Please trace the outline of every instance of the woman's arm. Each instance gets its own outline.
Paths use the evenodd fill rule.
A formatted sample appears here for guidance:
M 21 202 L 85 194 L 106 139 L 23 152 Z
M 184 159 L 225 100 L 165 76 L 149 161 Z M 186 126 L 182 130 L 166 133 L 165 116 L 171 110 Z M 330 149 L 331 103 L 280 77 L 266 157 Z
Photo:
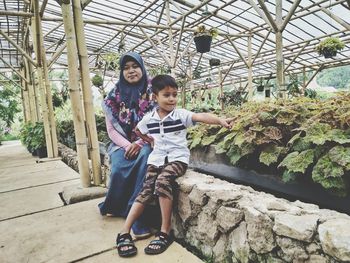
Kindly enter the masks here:
M 106 117 L 106 124 L 107 132 L 109 137 L 116 145 L 125 149 L 126 148 L 132 143 L 130 142 L 126 139 L 118 132 L 114 129 L 113 125 L 110 120 Z
M 142 139 L 144 141 L 148 143 L 153 147 L 153 141 L 154 141 L 152 137 L 151 137 L 146 134 L 142 134 L 140 130 L 139 131 L 138 127 L 136 127 L 135 130 L 136 135 Z
M 227 128 L 231 128 L 231 123 L 233 119 L 231 118 L 225 118 L 227 119 L 220 118 L 217 116 L 213 114 L 207 113 L 194 113 L 192 116 L 192 120 L 196 122 L 202 122 L 208 124 L 215 124 L 220 125 Z

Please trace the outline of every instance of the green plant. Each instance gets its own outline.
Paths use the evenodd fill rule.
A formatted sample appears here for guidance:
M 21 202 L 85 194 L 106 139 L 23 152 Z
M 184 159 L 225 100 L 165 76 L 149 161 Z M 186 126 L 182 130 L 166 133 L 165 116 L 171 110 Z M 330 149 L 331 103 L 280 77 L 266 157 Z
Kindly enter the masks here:
M 339 38 L 335 37 L 327 37 L 327 38 L 323 40 L 316 46 L 316 50 L 320 55 L 324 55 L 326 57 L 331 57 L 336 55 L 338 50 L 339 51 L 342 50 L 345 46 L 345 45 Z
M 46 142 L 45 137 L 44 126 L 42 122 L 37 122 L 34 124 L 30 122 L 23 124 L 20 133 L 20 139 L 23 145 L 26 146 L 29 152 L 33 152 L 41 148 L 46 147 Z
M 219 32 L 217 28 L 213 28 L 207 29 L 205 25 L 200 25 L 196 28 L 196 32 L 195 30 L 194 35 L 195 37 L 200 36 L 207 35 L 213 37 L 211 38 L 215 38 L 217 37 Z
M 93 85 L 99 88 L 103 86 L 103 79 L 101 75 L 97 74 L 95 74 L 93 78 L 91 80 Z
M 105 53 L 107 54 L 102 55 L 103 61 L 104 59 L 105 68 L 108 70 L 115 71 L 113 70 L 119 69 L 119 63 L 120 55 L 119 53 L 111 52 L 109 53 Z
M 232 109 L 221 113 L 226 116 L 234 118 L 232 129 L 200 125 L 189 130 L 189 142 L 190 148 L 203 147 L 214 144 L 217 152 L 226 154 L 233 166 L 234 165 L 259 171 L 277 174 L 285 181 L 296 180 L 313 181 L 335 194 L 342 196 L 349 194 L 350 174 L 350 93 L 341 93 L 335 97 L 323 101 L 301 97 L 297 97 L 287 101 L 278 99 L 275 103 L 250 102 L 244 103 L 240 109 Z

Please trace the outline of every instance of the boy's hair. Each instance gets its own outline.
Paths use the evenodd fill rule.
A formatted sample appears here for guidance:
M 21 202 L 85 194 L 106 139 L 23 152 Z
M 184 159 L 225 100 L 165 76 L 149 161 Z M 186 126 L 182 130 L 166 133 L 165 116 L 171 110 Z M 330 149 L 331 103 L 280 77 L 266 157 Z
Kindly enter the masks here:
M 174 78 L 169 75 L 158 75 L 154 77 L 151 82 L 152 86 L 152 89 L 153 93 L 157 94 L 163 89 L 167 87 L 170 87 L 178 89 L 178 86 Z

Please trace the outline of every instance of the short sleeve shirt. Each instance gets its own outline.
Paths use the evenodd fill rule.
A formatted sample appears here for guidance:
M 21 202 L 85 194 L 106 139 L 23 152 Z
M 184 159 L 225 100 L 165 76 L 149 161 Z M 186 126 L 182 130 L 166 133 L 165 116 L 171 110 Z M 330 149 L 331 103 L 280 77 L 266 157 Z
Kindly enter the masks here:
M 159 167 L 165 163 L 165 158 L 168 157 L 168 162 L 179 161 L 189 164 L 190 151 L 187 146 L 187 141 L 186 137 L 187 133 L 187 128 L 193 126 L 192 116 L 194 113 L 185 109 L 175 109 L 164 118 L 161 120 L 157 112 L 157 108 L 150 113 L 144 116 L 137 126 L 141 133 L 151 135 L 154 139 L 154 148 L 148 159 L 148 164 L 152 164 Z

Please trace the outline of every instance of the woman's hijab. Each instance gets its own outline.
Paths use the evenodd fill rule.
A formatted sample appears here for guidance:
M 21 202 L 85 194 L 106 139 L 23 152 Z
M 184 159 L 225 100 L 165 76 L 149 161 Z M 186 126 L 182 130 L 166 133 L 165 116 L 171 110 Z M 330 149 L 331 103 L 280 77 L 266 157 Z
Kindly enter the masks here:
M 120 73 L 119 80 L 114 87 L 109 93 L 103 102 L 102 105 L 107 117 L 112 123 L 115 129 L 127 139 L 134 142 L 137 138 L 136 134 L 134 133 L 134 129 L 139 121 L 140 121 L 146 112 L 150 111 L 154 107 L 149 98 L 151 92 L 148 86 L 148 77 L 142 58 L 138 53 L 132 52 L 128 52 L 121 57 L 119 62 L 120 66 Z M 142 71 L 142 76 L 139 82 L 131 84 L 125 80 L 123 73 L 123 69 L 126 63 L 131 60 L 134 60 L 140 67 Z

